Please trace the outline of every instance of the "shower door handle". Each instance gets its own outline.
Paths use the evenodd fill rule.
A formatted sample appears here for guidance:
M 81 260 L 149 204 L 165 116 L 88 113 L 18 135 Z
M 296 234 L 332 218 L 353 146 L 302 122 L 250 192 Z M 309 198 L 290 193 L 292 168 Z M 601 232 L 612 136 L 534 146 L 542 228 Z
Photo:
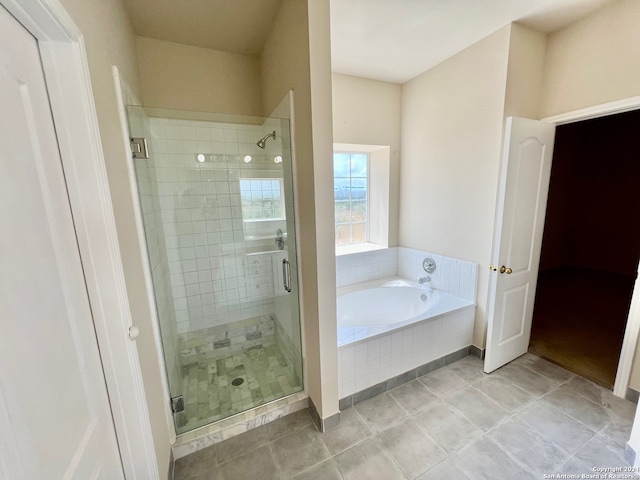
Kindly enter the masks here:
M 283 285 L 285 290 L 289 293 L 291 292 L 291 274 L 290 263 L 287 259 L 283 259 L 282 263 L 283 265 Z

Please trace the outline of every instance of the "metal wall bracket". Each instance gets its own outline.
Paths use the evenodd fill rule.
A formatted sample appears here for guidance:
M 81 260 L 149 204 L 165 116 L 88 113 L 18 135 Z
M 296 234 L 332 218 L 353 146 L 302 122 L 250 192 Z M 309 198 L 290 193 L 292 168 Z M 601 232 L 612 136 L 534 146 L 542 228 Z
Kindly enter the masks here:
M 142 138 L 134 137 L 135 138 L 130 138 L 130 142 L 131 150 L 133 158 L 140 159 L 148 159 L 149 157 L 147 143 L 146 139 Z
M 178 413 L 184 411 L 185 407 L 183 395 L 177 395 L 179 396 L 172 397 L 171 400 L 171 407 L 173 414 Z

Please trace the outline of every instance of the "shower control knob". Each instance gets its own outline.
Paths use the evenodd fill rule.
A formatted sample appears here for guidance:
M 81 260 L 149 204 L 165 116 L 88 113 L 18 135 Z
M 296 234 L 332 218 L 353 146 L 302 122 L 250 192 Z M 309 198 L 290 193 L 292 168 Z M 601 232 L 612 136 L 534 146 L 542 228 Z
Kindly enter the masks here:
M 140 332 L 139 328 L 133 325 L 129 328 L 129 333 L 128 333 L 130 340 L 135 340 L 139 336 Z

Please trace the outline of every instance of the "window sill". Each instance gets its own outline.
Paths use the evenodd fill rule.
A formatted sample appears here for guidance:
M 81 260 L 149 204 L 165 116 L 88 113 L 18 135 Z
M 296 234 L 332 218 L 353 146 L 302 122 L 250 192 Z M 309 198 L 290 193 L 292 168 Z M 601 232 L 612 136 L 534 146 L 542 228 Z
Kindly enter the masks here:
M 389 247 L 371 243 L 360 243 L 358 244 L 340 246 L 336 247 L 336 256 L 348 255 L 351 254 L 367 252 L 385 249 Z

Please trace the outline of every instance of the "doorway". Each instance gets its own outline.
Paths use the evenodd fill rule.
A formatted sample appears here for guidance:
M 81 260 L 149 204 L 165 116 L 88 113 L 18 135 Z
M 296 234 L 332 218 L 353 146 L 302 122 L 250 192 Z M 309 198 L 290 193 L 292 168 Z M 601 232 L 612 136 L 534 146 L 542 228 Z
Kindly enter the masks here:
M 556 136 L 548 201 L 529 350 L 608 388 L 613 388 L 640 254 L 640 227 L 635 220 L 640 209 L 640 198 L 636 195 L 640 172 L 639 154 L 635 145 L 635 129 L 640 119 L 640 110 L 558 126 Z

